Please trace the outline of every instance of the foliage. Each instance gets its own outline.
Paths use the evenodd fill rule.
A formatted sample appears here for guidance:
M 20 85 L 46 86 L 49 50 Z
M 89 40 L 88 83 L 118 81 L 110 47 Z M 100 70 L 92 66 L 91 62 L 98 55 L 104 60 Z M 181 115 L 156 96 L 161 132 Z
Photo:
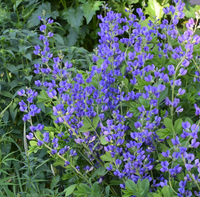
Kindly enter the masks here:
M 199 95 L 197 94 L 199 77 L 198 45 L 194 46 L 193 54 L 195 58 L 191 60 L 187 70 L 182 69 L 178 75 L 180 63 L 184 58 L 179 53 L 178 45 L 182 45 L 181 52 L 186 52 L 186 45 L 173 37 L 173 33 L 169 33 L 162 25 L 163 18 L 169 20 L 175 15 L 165 15 L 166 9 L 169 5 L 175 6 L 177 2 L 162 0 L 150 0 L 145 2 L 140 0 L 109 0 L 107 6 L 124 17 L 124 21 L 119 22 L 119 28 L 123 28 L 124 34 L 119 34 L 112 44 L 115 48 L 110 49 L 108 32 L 112 33 L 112 25 L 108 28 L 107 32 L 102 31 L 106 24 L 99 24 L 102 18 L 96 16 L 100 14 L 106 18 L 106 11 L 101 8 L 103 1 L 68 0 L 52 1 L 48 0 L 40 1 L 17 0 L 5 1 L 1 0 L 1 16 L 0 57 L 1 65 L 0 69 L 1 79 L 0 83 L 1 103 L 0 125 L 1 163 L 0 177 L 1 175 L 0 192 L 1 196 L 89 196 L 172 196 L 182 192 L 189 196 L 191 191 L 197 196 L 198 180 L 193 174 L 198 174 L 198 160 L 192 161 L 193 155 L 198 158 L 198 139 L 195 133 L 197 122 Z M 153 39 L 147 42 L 143 39 L 146 35 L 142 33 L 142 53 L 147 53 L 146 44 L 150 49 L 150 54 L 154 55 L 153 59 L 144 60 L 143 68 L 137 68 L 145 74 L 141 75 L 131 62 L 140 61 L 140 52 L 137 52 L 135 57 L 127 57 L 134 51 L 139 50 L 131 40 L 132 46 L 128 45 L 127 40 L 132 36 L 131 31 L 126 29 L 126 16 L 129 20 L 130 12 L 141 17 L 139 24 L 151 31 L 160 28 L 158 34 L 152 33 Z M 48 37 L 49 43 L 49 53 L 66 63 L 64 68 L 55 58 L 48 61 L 48 66 L 58 73 L 40 76 L 34 72 L 36 64 L 47 65 L 42 58 L 38 60 L 37 53 L 32 53 L 34 46 L 43 47 L 43 39 L 38 40 L 40 33 L 40 21 L 37 17 L 43 13 L 43 18 L 52 18 L 57 22 L 46 23 L 47 30 L 53 32 L 53 37 Z M 32 117 L 30 122 L 24 123 L 23 113 L 20 112 L 17 106 L 20 100 L 17 94 L 28 87 L 38 92 L 36 107 L 39 113 Z M 94 88 L 100 92 L 97 96 L 93 93 L 89 95 L 79 92 L 83 103 L 80 103 L 78 98 L 74 102 L 63 100 L 63 86 L 55 79 L 57 87 L 51 88 L 54 84 L 53 79 L 60 74 L 53 65 L 58 63 L 63 72 L 63 83 L 71 84 L 75 87 L 79 82 L 84 91 L 90 91 L 90 87 Z M 144 150 L 145 159 L 141 161 L 145 167 L 146 176 L 141 168 L 139 173 L 145 175 L 138 177 L 137 170 L 130 177 L 125 170 L 130 165 L 118 148 L 122 148 L 124 154 L 128 152 L 140 161 L 139 155 L 144 153 L 136 153 L 135 147 L 139 146 Z M 188 31 L 186 24 L 191 17 L 196 19 L 195 12 L 199 10 L 198 6 L 191 7 L 187 1 L 183 11 L 186 17 L 182 18 L 177 26 L 180 35 Z M 184 90 L 170 84 L 163 76 L 152 76 L 160 69 L 160 73 L 169 74 L 169 80 L 181 79 L 182 85 L 186 91 L 182 96 Z M 64 109 L 70 118 L 66 124 L 60 113 L 56 115 L 55 107 L 64 102 Z M 187 159 L 182 161 L 177 152 L 180 146 L 188 146 L 188 151 L 183 153 Z M 188 170 L 174 176 L 172 170 L 175 165 Z M 70 95 L 76 94 L 76 89 L 67 86 L 64 93 Z M 158 116 L 150 114 L 150 121 L 147 113 L 156 112 L 153 100 L 157 100 Z M 32 140 L 27 151 L 26 133 L 31 131 L 27 138 Z M 96 46 L 93 63 L 88 50 L 92 51 Z M 147 88 L 154 87 L 159 87 L 160 89 L 158 94 Z M 155 139 L 150 140 L 145 130 L 150 131 Z M 42 82 L 48 81 L 49 85 L 41 87 L 38 80 Z M 58 97 L 51 97 L 56 93 L 52 90 L 60 86 L 60 90 L 56 89 Z M 153 63 L 158 70 L 146 68 Z M 173 47 L 172 51 L 166 47 L 165 43 L 169 43 Z M 45 137 L 50 140 L 56 140 L 52 144 L 45 141 Z M 174 57 L 175 50 L 179 57 L 180 62 Z M 134 132 L 143 134 L 143 141 L 138 134 L 131 134 Z M 173 67 L 166 67 L 173 64 L 175 68 L 175 75 L 169 73 L 174 73 Z M 146 17 L 138 10 L 141 6 Z M 85 105 L 85 109 L 79 108 L 78 104 Z M 168 38 L 163 38 L 159 33 L 165 34 Z M 128 94 L 133 101 L 126 100 Z M 140 110 L 145 108 L 146 116 Z M 109 47 L 105 49 L 101 48 L 104 44 Z M 110 126 L 109 121 L 113 119 L 114 123 Z M 154 25 L 149 25 L 149 20 L 153 21 Z M 189 128 L 191 135 L 186 137 Z M 127 133 L 121 138 L 123 130 Z M 121 124 L 127 126 L 120 129 Z M 34 133 L 38 139 L 32 138 Z M 179 97 L 180 101 L 176 99 L 175 94 Z M 113 109 L 116 116 L 112 117 Z M 177 24 L 173 19 L 171 24 Z M 97 44 L 100 35 L 100 45 Z M 188 180 L 187 185 L 182 180 Z M 110 104 L 112 99 L 116 103 Z M 112 93 L 112 88 L 117 89 Z M 74 63 L 72 69 L 70 63 Z M 150 128 L 154 123 L 154 129 Z M 51 155 L 49 160 L 47 153 Z M 188 24 L 192 25 L 191 19 Z M 198 28 L 195 33 L 199 34 Z M 56 149 L 57 153 L 51 151 Z M 170 172 L 172 177 L 168 178 Z M 36 127 L 40 122 L 41 126 Z M 165 67 L 165 72 L 161 69 Z M 167 97 L 171 99 L 171 104 Z M 196 148 L 193 152 L 192 147 Z
M 177 29 L 178 21 L 184 18 L 184 2 L 175 0 L 176 7 L 170 5 L 163 7 L 157 2 L 152 0 L 148 7 L 143 12 L 141 8 L 136 9 L 137 16 L 127 9 L 125 15 L 113 12 L 104 4 L 105 16 L 99 15 L 101 31 L 98 33 L 100 37 L 98 48 L 94 50 L 93 62 L 88 71 L 73 69 L 71 62 L 64 60 L 64 53 L 53 54 L 53 50 L 47 50 L 53 37 L 51 30 L 53 20 L 39 17 L 43 23 L 40 27 L 40 31 L 44 34 L 38 38 L 44 44 L 35 46 L 34 54 L 41 58 L 40 64 L 35 64 L 35 73 L 40 76 L 40 80 L 35 81 L 35 85 L 40 89 L 39 95 L 35 90 L 28 88 L 18 91 L 18 95 L 25 98 L 19 102 L 21 112 L 25 113 L 22 119 L 31 131 L 26 137 L 31 140 L 28 154 L 42 150 L 46 150 L 54 161 L 53 166 L 62 166 L 65 170 L 64 178 L 70 185 L 64 190 L 65 195 L 86 196 L 121 196 L 125 197 L 132 196 L 142 197 L 149 196 L 198 196 L 199 184 L 198 174 L 199 170 L 198 148 L 200 144 L 198 132 L 200 123 L 199 118 L 200 113 L 199 102 L 199 80 L 200 72 L 198 54 L 200 41 L 200 37 L 193 34 L 198 28 L 199 11 L 196 15 L 196 22 L 191 18 L 186 24 L 186 30 L 181 34 Z M 47 116 L 51 118 L 54 125 L 44 125 L 38 122 L 34 123 L 33 118 L 42 111 L 35 103 L 43 103 L 50 109 Z M 73 21 L 73 28 L 77 28 L 83 22 L 76 19 L 82 15 L 78 7 L 76 11 L 70 10 L 76 17 L 72 19 L 70 15 L 66 15 L 69 21 Z M 149 17 L 147 13 L 154 15 L 155 19 Z

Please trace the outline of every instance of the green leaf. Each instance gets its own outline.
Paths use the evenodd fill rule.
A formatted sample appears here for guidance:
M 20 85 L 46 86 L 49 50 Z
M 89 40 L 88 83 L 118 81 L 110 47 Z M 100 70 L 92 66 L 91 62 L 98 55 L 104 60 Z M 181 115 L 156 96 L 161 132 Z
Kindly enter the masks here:
M 121 180 L 111 180 L 109 185 L 117 185 L 120 186 L 118 185 L 123 184 L 123 181 Z
M 78 40 L 79 35 L 78 34 L 71 26 L 69 29 L 69 34 L 67 36 L 67 45 L 70 46 L 74 46 Z
M 171 130 L 171 131 L 174 130 L 172 120 L 168 118 L 165 118 L 164 120 L 164 124 L 166 127 L 167 128 Z
M 104 145 L 108 144 L 108 140 L 107 142 L 105 139 L 106 136 L 104 135 L 100 137 L 100 141 L 102 145 Z
M 66 20 L 67 20 L 67 21 L 71 26 L 72 27 L 78 32 L 79 32 L 79 29 L 80 27 L 83 23 L 83 13 L 81 9 L 80 8 L 80 7 L 75 8 L 77 9 L 73 8 L 70 8 L 67 12 L 63 12 L 63 19 Z
M 35 141 L 30 141 L 30 145 L 33 146 L 37 146 L 37 142 Z
M 91 189 L 92 190 L 88 185 L 81 183 L 80 183 L 78 187 L 84 189 L 87 193 L 91 193 Z
M 145 13 L 149 15 L 153 18 L 154 17 L 156 17 L 156 19 L 161 19 L 164 13 L 163 11 L 163 7 L 155 0 L 149 0 L 148 3 L 148 7 L 146 8 Z
M 50 185 L 50 189 L 53 190 L 57 185 L 60 180 L 60 176 L 58 175 L 56 176 L 54 176 L 52 180 Z M 43 162 L 43 163 L 39 165 L 40 166 L 45 165 L 43 164 L 47 162 L 51 159 L 49 159 Z M 38 165 L 36 169 L 38 169 L 39 168 Z
M 193 122 L 192 119 L 187 117 L 185 120 L 186 123 L 188 121 L 192 126 Z
M 160 151 L 165 152 L 170 149 L 166 146 L 166 145 L 162 143 L 158 143 L 158 150 L 162 150 Z
M 91 21 L 92 17 L 94 16 L 96 11 L 100 9 L 100 7 L 102 4 L 102 2 L 100 1 L 95 1 L 95 2 L 92 6 L 92 1 L 91 3 L 87 2 L 82 5 L 81 9 L 83 10 L 84 16 L 86 18 L 87 24 Z
M 182 127 L 182 122 L 183 122 L 181 118 L 180 118 L 176 120 L 174 125 L 174 129 L 177 134 Z
M 54 34 L 53 38 L 54 36 L 54 38 L 59 44 L 64 45 L 65 44 L 63 38 L 58 34 Z
M 31 82 L 33 75 L 31 75 L 29 76 L 24 77 L 29 81 Z
M 128 9 L 125 4 L 127 3 L 125 2 L 120 1 L 116 2 L 116 0 L 115 1 L 111 0 L 108 0 L 107 2 L 110 8 L 111 6 L 112 10 L 118 13 L 122 13 L 122 15 L 128 17 L 129 15 L 130 14 L 126 12 L 125 9 Z
M 101 166 L 95 170 L 91 177 L 92 179 L 96 177 L 97 175 L 102 176 L 104 176 L 107 172 L 106 173 L 106 168 L 103 166 Z
M 9 116 L 9 112 L 7 111 L 5 111 L 3 115 L 3 120 L 5 123 L 6 125 L 8 122 Z
M 185 17 L 190 18 L 195 18 L 193 19 L 197 18 L 195 16 L 195 9 L 193 7 L 189 6 L 184 6 L 183 13 L 184 11 Z
M 160 163 L 156 165 L 155 169 L 159 171 L 160 171 L 160 170 L 162 167 Z
M 65 197 L 66 197 L 73 193 L 73 192 L 77 186 L 77 184 L 74 184 L 68 187 L 64 190 L 65 194 Z
M 148 193 L 148 197 L 162 197 L 162 195 L 155 193 L 150 193 L 154 196 L 150 196 Z
M 165 90 L 160 93 L 160 96 L 158 100 L 158 104 L 159 106 L 161 102 L 167 97 L 168 93 L 168 89 L 166 86 Z
M 17 113 L 17 109 L 15 109 L 17 105 L 16 103 L 13 103 L 10 107 L 9 109 L 10 113 L 11 116 L 13 121 L 15 121 L 15 120 Z
M 79 127 L 79 132 L 85 132 L 92 131 L 94 129 L 92 127 L 84 126 L 80 128 Z
M 56 161 L 56 162 L 53 163 L 53 166 L 64 166 L 65 163 L 64 160 L 63 160 L 60 158 L 59 157 Z
M 4 50 L 13 56 L 14 59 L 15 57 L 15 53 L 14 55 L 13 51 L 9 50 Z
M 111 161 L 111 163 L 114 159 L 113 157 L 112 159 L 110 152 L 106 152 L 106 154 L 105 154 L 101 156 L 100 155 L 101 160 L 106 161 Z
M 162 190 L 162 192 L 164 196 L 165 197 L 171 197 L 169 189 L 169 187 L 165 186 L 164 186 Z
M 127 2 L 129 5 L 138 3 L 140 1 L 138 0 L 128 0 Z
M 37 103 L 41 103 L 50 102 L 52 101 L 52 98 L 50 98 L 45 90 L 41 90 L 43 91 L 40 91 L 40 95 L 36 98 L 38 98 Z
M 170 131 L 166 129 L 160 129 L 156 131 L 156 133 L 159 137 L 161 139 L 165 139 L 170 133 Z
M 137 187 L 137 186 L 133 181 L 129 179 L 130 180 L 128 180 L 125 182 L 126 188 L 131 189 L 129 190 L 135 191 Z
M 5 90 L 3 90 L 0 92 L 1 94 L 1 96 L 6 96 L 4 97 L 12 98 L 13 96 L 11 93 Z
M 94 117 L 93 120 L 93 126 L 95 130 L 98 124 L 100 119 L 98 115 Z
M 30 16 L 38 5 L 38 4 L 40 4 L 35 2 L 34 4 L 27 6 L 23 12 L 22 11 L 22 15 L 25 22 L 26 21 L 28 20 Z
M 108 185 L 105 189 L 105 197 L 109 197 L 110 186 Z
M 101 197 L 99 194 L 100 194 L 100 192 L 99 183 L 95 182 L 92 186 L 92 193 L 95 194 L 96 194 L 96 196 Z M 99 195 L 97 195 L 97 194 L 98 194 Z
M 7 196 L 11 197 L 15 197 L 15 195 L 6 187 L 4 187 L 5 193 L 6 191 Z
M 7 64 L 6 67 L 9 71 L 13 73 L 14 72 L 15 72 L 19 69 L 15 68 L 17 67 L 11 64 Z
M 147 82 L 144 80 L 138 77 L 137 76 L 137 80 L 138 84 L 142 86 L 149 85 L 151 84 L 151 82 Z
M 141 186 L 143 190 L 142 197 L 145 197 L 149 190 L 149 188 L 150 184 L 148 179 L 145 179 L 141 181 Z
M 31 53 L 26 53 L 28 54 L 22 55 L 25 57 L 29 60 L 32 61 L 32 58 Z
M 139 102 L 146 107 L 149 105 L 149 101 L 143 97 L 141 97 L 143 96 L 139 97 Z
M 86 132 L 94 130 L 93 129 L 91 123 L 91 121 L 85 116 L 83 119 L 83 125 L 84 123 L 83 127 L 79 128 L 79 132 Z
M 38 16 L 41 16 L 44 9 L 46 11 L 45 16 L 47 18 L 48 18 L 52 15 L 50 15 L 51 11 L 51 4 L 49 2 L 45 2 L 38 6 L 38 9 L 32 13 L 32 14 L 29 18 L 28 22 L 27 23 L 27 27 L 30 28 L 31 28 L 40 24 L 40 19 L 39 21 Z

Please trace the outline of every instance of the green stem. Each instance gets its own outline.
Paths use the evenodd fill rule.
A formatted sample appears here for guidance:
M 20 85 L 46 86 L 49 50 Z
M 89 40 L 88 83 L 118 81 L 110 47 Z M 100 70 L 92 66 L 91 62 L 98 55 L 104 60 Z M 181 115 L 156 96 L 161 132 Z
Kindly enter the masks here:
M 172 93 L 172 98 L 171 102 L 173 103 L 174 99 L 174 92 L 175 86 L 176 74 L 180 66 L 185 59 L 186 58 L 186 54 L 178 64 L 176 68 L 173 80 Z M 174 108 L 172 104 L 171 109 L 171 113 L 172 123 L 173 121 L 173 112 Z M 186 52 L 187 54 L 187 51 Z
M 79 174 L 80 177 L 86 181 L 86 182 L 90 184 L 90 182 L 85 178 L 83 174 L 79 171 L 70 163 L 69 165 L 75 170 L 77 174 Z M 65 158 L 57 153 L 55 154 L 62 159 L 62 160 L 67 161 Z M 44 143 L 44 146 L 50 150 L 52 149 L 48 146 L 48 145 Z M 34 134 L 35 138 L 38 140 L 39 140 L 35 132 Z
M 190 171 L 187 171 L 189 174 L 192 180 L 193 180 L 197 187 L 200 192 L 200 187 L 197 182 L 194 178 Z M 186 164 L 185 159 L 182 154 L 182 161 L 184 162 L 184 166 Z
M 20 23 L 19 15 L 16 3 L 16 0 L 15 2 L 15 7 L 17 15 L 18 23 L 19 25 Z

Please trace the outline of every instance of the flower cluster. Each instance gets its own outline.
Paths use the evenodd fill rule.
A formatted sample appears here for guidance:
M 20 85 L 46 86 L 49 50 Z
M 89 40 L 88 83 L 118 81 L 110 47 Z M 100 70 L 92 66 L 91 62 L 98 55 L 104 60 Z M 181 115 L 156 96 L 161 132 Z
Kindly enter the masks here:
M 187 29 L 181 36 L 176 27 L 180 19 L 184 17 L 183 11 L 184 3 L 180 0 L 174 0 L 176 7 L 172 6 L 164 8 L 164 13 L 172 16 L 172 22 L 164 18 L 159 24 L 149 20 L 148 27 L 142 26 L 140 22 L 147 19 L 140 8 L 136 9 L 137 15 L 130 14 L 128 18 L 109 10 L 105 17 L 99 14 L 101 32 L 97 33 L 100 37 L 98 46 L 93 57 L 94 64 L 89 72 L 75 74 L 69 70 L 73 66 L 68 62 L 63 62 L 63 53 L 56 57 L 51 53 L 48 38 L 53 36 L 52 32 L 47 32 L 46 20 L 39 30 L 45 34 L 39 37 L 45 46 L 35 46 L 34 54 L 41 57 L 43 64 L 35 64 L 34 74 L 41 74 L 45 80 L 34 81 L 36 86 L 41 87 L 52 101 L 52 116 L 56 125 L 63 126 L 65 130 L 52 134 L 44 130 L 44 125 L 33 126 L 31 118 L 41 111 L 35 104 L 26 104 L 22 99 L 20 103 L 20 110 L 27 113 L 22 120 L 31 123 L 30 129 L 31 133 L 26 137 L 31 140 L 35 136 L 38 146 L 44 145 L 49 149 L 52 156 L 57 155 L 64 160 L 64 167 L 71 167 L 82 179 L 89 172 L 104 166 L 107 171 L 115 178 L 124 181 L 120 185 L 121 189 L 126 189 L 126 182 L 129 178 L 136 183 L 140 180 L 147 179 L 151 183 L 150 192 L 156 192 L 159 187 L 170 186 L 178 196 L 191 196 L 192 192 L 187 189 L 192 181 L 195 185 L 194 194 L 199 197 L 199 177 L 193 173 L 197 170 L 200 174 L 200 166 L 199 159 L 195 159 L 196 155 L 191 150 L 199 146 L 198 137 L 199 123 L 194 124 L 177 118 L 183 110 L 181 102 L 186 91 L 182 86 L 182 79 L 188 72 L 193 57 L 194 47 L 200 43 L 200 37 L 194 34 L 196 27 L 194 20 L 190 19 L 186 25 Z M 18 91 L 19 96 L 27 96 L 27 103 L 33 103 L 33 98 L 38 95 L 32 89 Z M 84 155 L 85 161 L 85 166 L 78 166 L 79 162 L 76 158 Z M 42 131 L 44 139 L 39 139 L 35 131 Z M 195 103 L 196 116 L 200 116 L 200 109 Z M 180 185 L 176 190 L 172 184 L 171 178 L 175 179 L 173 185 Z M 158 148 L 160 144 L 167 150 L 163 151 Z M 105 177 L 103 176 L 98 179 L 98 183 L 102 182 Z M 151 174 L 157 169 L 156 178 Z M 47 23 L 51 24 L 53 22 L 50 18 Z M 166 136 L 160 137 L 166 132 Z M 196 70 L 195 75 L 199 76 Z M 73 160 L 78 161 L 74 164 Z M 188 171 L 184 173 L 183 169 Z

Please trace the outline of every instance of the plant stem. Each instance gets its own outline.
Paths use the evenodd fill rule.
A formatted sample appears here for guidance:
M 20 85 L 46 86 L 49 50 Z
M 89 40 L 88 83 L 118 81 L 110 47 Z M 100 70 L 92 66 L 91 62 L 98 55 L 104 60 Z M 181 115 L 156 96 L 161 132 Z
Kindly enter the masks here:
M 75 170 L 77 174 L 80 174 L 78 175 L 88 183 L 90 184 L 90 182 L 84 177 L 82 173 L 81 173 L 70 163 L 69 165 Z M 65 158 L 57 153 L 55 154 L 62 159 L 62 160 L 67 161 Z M 50 151 L 51 149 L 48 145 L 44 143 L 45 147 L 49 149 Z M 38 140 L 39 140 L 35 132 L 34 134 L 35 138 Z
M 190 171 L 187 171 L 189 174 L 192 180 L 193 180 L 197 187 L 200 192 L 200 187 L 197 182 L 194 178 Z M 186 164 L 185 159 L 182 154 L 182 160 L 184 163 L 185 166 Z
M 18 23 L 19 25 L 20 23 L 19 15 L 16 3 L 16 0 L 15 2 L 15 7 L 17 15 Z
M 174 99 L 174 92 L 175 86 L 176 74 L 182 62 L 185 60 L 186 56 L 185 54 L 184 56 L 180 62 L 178 64 L 176 68 L 173 80 L 172 93 L 172 98 L 171 102 L 173 103 Z M 171 109 L 171 113 L 172 123 L 173 121 L 173 112 L 174 108 L 172 103 Z M 186 52 L 187 54 L 187 51 Z

